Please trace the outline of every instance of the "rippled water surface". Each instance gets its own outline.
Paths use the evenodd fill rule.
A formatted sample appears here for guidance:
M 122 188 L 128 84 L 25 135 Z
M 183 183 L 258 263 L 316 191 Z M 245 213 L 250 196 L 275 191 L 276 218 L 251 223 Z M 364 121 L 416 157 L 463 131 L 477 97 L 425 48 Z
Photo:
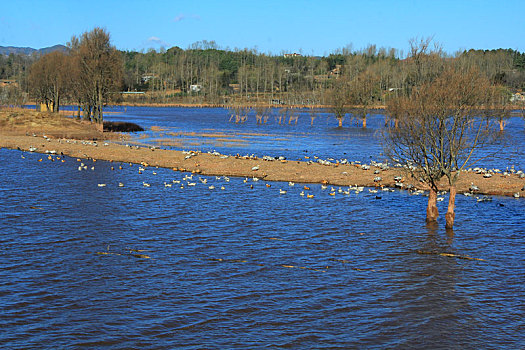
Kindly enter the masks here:
M 2 175 L 0 210 L 2 259 L 0 266 L 0 342 L 3 348 L 128 348 L 163 349 L 286 348 L 298 349 L 319 348 L 500 348 L 515 349 L 525 347 L 524 265 L 525 200 L 494 196 L 491 202 L 478 202 L 473 197 L 458 196 L 455 232 L 445 232 L 443 214 L 436 228 L 424 225 L 426 198 L 398 191 L 344 195 L 335 188 L 335 197 L 313 183 L 307 191 L 300 184 L 272 183 L 234 178 L 199 177 L 183 180 L 187 174 L 148 167 L 140 176 L 137 165 L 82 160 L 88 170 L 77 170 L 81 162 L 71 158 L 49 160 L 45 155 L 1 149 L 0 168 Z M 438 204 L 442 215 L 446 209 L 446 199 Z M 299 195 L 303 191 L 315 195 L 310 199 Z
M 290 159 L 300 159 L 304 156 L 317 156 L 322 158 L 347 159 L 355 161 L 367 162 L 371 160 L 384 161 L 381 143 L 381 132 L 386 118 L 380 111 L 369 116 L 367 129 L 357 126 L 356 121 L 347 115 L 343 128 L 337 128 L 337 121 L 330 113 L 322 112 L 311 122 L 310 114 L 305 111 L 297 111 L 298 123 L 278 122 L 279 110 L 274 108 L 266 124 L 258 125 L 252 111 L 245 123 L 236 123 L 230 120 L 230 111 L 220 108 L 170 108 L 134 107 L 114 107 L 106 117 L 109 120 L 134 122 L 146 128 L 145 132 L 137 135 L 139 141 L 159 145 L 165 148 L 201 150 L 206 151 L 215 150 L 227 154 L 254 154 L 259 155 L 284 156 Z M 525 169 L 525 124 L 523 119 L 516 116 L 510 117 L 504 131 L 498 136 L 498 142 L 485 148 L 474 159 L 484 158 L 475 166 L 493 167 L 504 169 L 513 166 L 518 169 Z M 162 131 L 152 130 L 153 126 L 161 127 Z

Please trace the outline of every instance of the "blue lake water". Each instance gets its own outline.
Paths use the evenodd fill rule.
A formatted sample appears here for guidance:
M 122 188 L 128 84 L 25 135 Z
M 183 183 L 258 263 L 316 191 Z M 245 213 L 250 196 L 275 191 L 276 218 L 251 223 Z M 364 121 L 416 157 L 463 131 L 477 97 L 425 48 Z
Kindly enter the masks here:
M 310 184 L 312 199 L 301 196 L 302 186 L 260 181 L 204 177 L 183 180 L 187 174 L 149 167 L 139 176 L 137 165 L 82 160 L 89 169 L 80 171 L 77 159 L 51 160 L 38 154 L 0 149 L 2 179 L 0 208 L 2 260 L 0 266 L 0 342 L 3 348 L 213 349 L 236 348 L 380 348 L 498 348 L 515 349 L 525 347 L 525 309 L 523 305 L 525 268 L 525 204 L 523 199 L 495 197 L 489 202 L 478 202 L 472 197 L 458 196 L 454 233 L 443 230 L 446 201 L 438 202 L 441 215 L 437 226 L 424 225 L 426 198 L 398 191 L 375 194 L 368 192 L 330 195 L 318 185 Z M 358 139 L 359 132 L 374 134 L 381 122 L 379 116 L 368 130 L 333 130 L 329 119 L 318 137 L 304 126 L 257 125 L 228 123 L 228 115 L 211 109 L 215 124 L 210 128 L 207 109 L 178 109 L 185 117 L 166 117 L 166 111 L 127 108 L 126 115 L 110 115 L 109 119 L 134 121 L 146 127 L 156 125 L 187 131 L 219 130 L 223 129 L 265 133 L 280 132 L 290 138 L 288 149 L 265 142 L 250 144 L 241 153 L 272 154 L 301 157 L 304 145 L 297 134 L 309 133 L 308 153 L 353 159 L 366 157 L 365 138 L 371 150 L 381 151 L 364 135 L 359 147 L 328 147 L 326 140 Z M 220 152 L 238 152 L 226 146 Z
M 204 151 L 216 150 L 226 154 L 282 155 L 290 159 L 297 159 L 313 155 L 323 158 L 346 159 L 365 162 L 386 160 L 382 154 L 381 133 L 385 120 L 385 116 L 379 113 L 373 114 L 368 118 L 368 124 L 366 129 L 356 125 L 356 121 L 348 116 L 344 121 L 344 128 L 337 128 L 337 121 L 330 113 L 322 112 L 312 123 L 308 112 L 298 112 L 298 122 L 278 124 L 278 109 L 274 109 L 266 124 L 257 124 L 253 113 L 249 115 L 248 120 L 244 123 L 236 123 L 230 120 L 230 111 L 220 108 L 186 108 L 114 107 L 106 110 L 112 113 L 106 115 L 106 120 L 134 122 L 144 127 L 146 131 L 137 135 L 140 142 L 154 144 L 159 140 L 170 139 L 175 142 L 181 142 L 180 146 L 163 148 L 184 149 L 196 149 Z M 504 131 L 499 137 L 498 142 L 480 151 L 475 159 L 484 158 L 474 166 L 494 167 L 504 169 L 513 166 L 517 169 L 525 169 L 525 121 L 518 117 L 511 117 Z M 222 137 L 205 137 L 200 134 L 225 134 L 235 136 L 229 139 Z M 161 126 L 164 131 L 151 131 L 152 126 Z M 186 135 L 193 132 L 196 135 Z

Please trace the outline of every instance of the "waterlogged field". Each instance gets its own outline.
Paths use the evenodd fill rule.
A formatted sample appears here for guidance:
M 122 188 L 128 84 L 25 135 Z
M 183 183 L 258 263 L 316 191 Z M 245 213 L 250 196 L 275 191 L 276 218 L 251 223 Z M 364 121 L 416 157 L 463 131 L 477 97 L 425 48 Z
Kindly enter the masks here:
M 207 151 L 215 150 L 227 154 L 281 155 L 291 159 L 301 159 L 305 156 L 317 156 L 324 159 L 331 158 L 365 162 L 386 160 L 382 153 L 381 134 L 385 121 L 385 116 L 379 112 L 369 116 L 366 130 L 357 125 L 356 121 L 349 117 L 345 119 L 343 128 L 337 128 L 337 121 L 331 114 L 324 112 L 314 119 L 313 124 L 310 115 L 305 111 L 297 112 L 298 121 L 290 124 L 286 121 L 279 124 L 277 109 L 273 109 L 272 115 L 265 124 L 257 124 L 255 116 L 251 113 L 245 123 L 235 123 L 233 118 L 230 122 L 231 111 L 219 108 L 165 108 L 143 107 L 116 107 L 108 110 L 112 113 L 107 115 L 108 120 L 134 122 L 146 128 L 145 132 L 136 134 L 135 141 L 139 143 L 152 144 L 169 149 L 187 149 Z M 504 169 L 514 167 L 525 171 L 525 121 L 517 116 L 510 118 L 504 131 L 498 136 L 498 142 L 487 147 L 479 153 L 477 158 L 483 159 L 474 166 Z
M 311 184 L 270 183 L 251 179 L 198 176 L 149 167 L 140 172 L 138 165 L 66 158 L 2 149 L 0 153 L 2 178 L 0 207 L 3 257 L 0 266 L 0 343 L 5 348 L 188 348 L 502 348 L 513 349 L 525 347 L 523 298 L 525 205 L 522 199 L 497 197 L 479 203 L 475 197 L 458 196 L 455 230 L 446 233 L 443 214 L 437 226 L 424 225 L 426 197 L 401 191 L 357 192 Z M 273 128 L 283 134 L 291 134 L 288 149 L 275 148 L 274 144 L 256 143 L 262 149 L 242 152 L 260 154 L 286 153 L 286 157 L 303 156 L 294 127 L 260 126 L 261 134 Z M 323 144 L 332 139 L 343 142 L 344 138 L 322 135 L 308 144 L 308 153 L 323 155 Z M 163 116 L 164 120 L 178 120 L 167 127 L 185 132 L 208 133 L 197 121 L 192 130 L 181 126 L 190 120 Z M 165 125 L 150 115 L 129 120 L 146 126 Z M 345 148 L 348 160 L 366 156 L 362 146 Z M 252 133 L 255 126 L 228 124 L 226 116 L 221 126 Z M 441 213 L 445 213 L 447 195 L 438 205 Z M 146 131 L 149 138 L 159 131 Z

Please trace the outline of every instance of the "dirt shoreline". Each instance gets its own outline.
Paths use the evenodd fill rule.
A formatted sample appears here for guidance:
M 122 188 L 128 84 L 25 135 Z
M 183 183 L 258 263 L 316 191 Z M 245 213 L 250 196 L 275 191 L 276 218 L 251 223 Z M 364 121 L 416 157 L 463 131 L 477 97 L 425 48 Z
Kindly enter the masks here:
M 304 183 L 322 183 L 335 186 L 397 187 L 394 177 L 399 176 L 403 177 L 402 183 L 404 188 L 411 184 L 416 189 L 426 190 L 425 185 L 407 175 L 401 168 L 391 168 L 386 171 L 372 165 L 367 171 L 360 164 L 339 164 L 325 165 L 308 161 L 267 161 L 260 158 L 250 158 L 238 156 L 222 156 L 196 152 L 188 152 L 121 145 L 116 143 L 101 141 L 96 142 L 38 136 L 12 135 L 0 131 L 0 147 L 28 151 L 34 147 L 36 153 L 54 152 L 74 158 L 104 160 L 114 162 L 131 163 L 170 168 L 176 171 L 189 172 L 205 175 L 219 176 L 257 177 L 266 181 L 276 181 Z M 468 192 L 472 183 L 479 187 L 478 195 L 489 195 L 512 196 L 516 193 L 525 198 L 525 180 L 514 174 L 507 175 L 495 174 L 490 178 L 484 178 L 482 174 L 466 172 L 461 174 L 457 187 L 459 193 Z M 440 189 L 445 191 L 449 188 L 444 180 Z M 377 181 L 376 177 L 381 177 L 381 181 Z
M 2 110 L 0 114 L 0 147 L 27 151 L 31 149 L 38 153 L 54 152 L 74 158 L 92 159 L 126 163 L 144 164 L 212 176 L 258 177 L 267 181 L 276 181 L 304 183 L 322 183 L 336 186 L 397 187 L 427 190 L 426 185 L 409 176 L 402 168 L 391 168 L 384 170 L 377 166 L 371 166 L 367 169 L 359 164 L 336 164 L 332 162 L 327 165 L 319 164 L 316 159 L 305 159 L 301 161 L 283 160 L 268 161 L 258 158 L 218 155 L 196 152 L 191 153 L 171 150 L 153 149 L 147 146 L 137 146 L 130 141 L 130 146 L 122 144 L 129 136 L 117 133 L 102 132 L 99 125 L 88 123 L 54 114 L 23 110 Z M 457 186 L 458 193 L 470 192 L 471 183 L 480 188 L 475 194 L 486 195 L 518 196 L 525 198 L 525 178 L 521 178 L 516 174 L 504 175 L 498 172 L 489 178 L 474 172 L 461 173 Z M 439 190 L 448 190 L 448 186 L 444 178 Z M 402 181 L 394 181 L 397 176 L 402 177 Z M 122 141 L 119 144 L 110 140 Z

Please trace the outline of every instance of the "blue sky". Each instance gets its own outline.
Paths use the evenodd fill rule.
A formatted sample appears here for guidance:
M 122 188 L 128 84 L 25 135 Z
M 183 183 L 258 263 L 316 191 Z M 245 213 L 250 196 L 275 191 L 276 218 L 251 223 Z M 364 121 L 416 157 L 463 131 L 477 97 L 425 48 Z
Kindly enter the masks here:
M 173 1 L 52 0 L 46 1 L 10 0 L 0 0 L 0 46 L 25 46 L 38 48 L 67 43 L 72 35 L 78 35 L 97 26 L 104 27 L 110 32 L 113 44 L 120 50 L 133 50 L 176 46 L 187 48 L 191 43 L 202 40 L 215 41 L 223 48 L 255 48 L 260 52 L 278 54 L 282 52 L 301 52 L 307 55 L 324 55 L 351 44 L 354 50 L 362 49 L 369 44 L 400 49 L 406 52 L 409 38 L 433 36 L 448 53 L 471 48 L 481 49 L 508 48 L 525 51 L 525 3 L 521 0 L 490 1 L 486 0 L 449 0 L 433 1 L 399 0 L 326 1 L 296 0 L 224 1 L 201 0 Z

